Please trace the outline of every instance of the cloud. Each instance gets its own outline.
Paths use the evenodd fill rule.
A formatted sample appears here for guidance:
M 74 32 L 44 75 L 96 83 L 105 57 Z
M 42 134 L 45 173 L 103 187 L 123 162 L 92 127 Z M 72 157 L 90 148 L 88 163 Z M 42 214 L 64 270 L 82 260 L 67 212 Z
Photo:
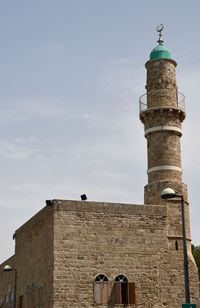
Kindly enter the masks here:
M 144 85 L 144 78 L 145 72 L 138 65 L 133 59 L 125 58 L 118 58 L 120 59 L 109 60 L 109 62 L 105 64 L 103 69 L 101 73 L 101 81 L 99 81 L 99 87 L 104 90 L 107 94 L 111 93 L 118 100 L 125 100 L 124 103 L 126 106 L 127 100 L 129 101 L 139 94 L 143 91 Z
M 69 117 L 73 118 L 77 116 L 78 111 L 73 110 L 73 112 L 71 112 L 75 103 L 66 97 L 51 97 L 53 98 L 45 97 L 31 97 L 27 97 L 7 98 L 5 99 L 1 98 L 0 103 L 0 117 L 1 121 L 7 121 L 11 122 L 12 121 L 21 122 L 36 118 L 41 118 L 53 120 L 54 119 L 60 120 L 64 117 Z
M 39 152 L 38 152 L 32 148 L 24 146 L 16 142 L 12 142 L 4 140 L 1 140 L 0 143 L 0 157 L 5 159 L 14 160 L 25 160 L 29 159 L 34 156 L 35 158 L 39 158 L 40 156 Z
M 32 182 L 27 182 L 23 183 L 17 184 L 12 187 L 12 192 L 29 194 L 41 193 L 43 189 L 40 183 Z

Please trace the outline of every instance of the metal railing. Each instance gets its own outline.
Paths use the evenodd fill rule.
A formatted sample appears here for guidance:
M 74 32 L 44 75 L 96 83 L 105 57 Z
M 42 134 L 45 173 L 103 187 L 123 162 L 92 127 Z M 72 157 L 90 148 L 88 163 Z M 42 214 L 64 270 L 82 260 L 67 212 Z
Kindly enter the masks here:
M 161 90 L 157 90 L 151 91 L 142 95 L 139 99 L 139 109 L 140 113 L 150 108 L 168 107 L 172 107 L 178 108 L 184 111 L 185 111 L 185 97 L 182 93 L 177 91 L 173 91 L 169 89 L 163 89 Z

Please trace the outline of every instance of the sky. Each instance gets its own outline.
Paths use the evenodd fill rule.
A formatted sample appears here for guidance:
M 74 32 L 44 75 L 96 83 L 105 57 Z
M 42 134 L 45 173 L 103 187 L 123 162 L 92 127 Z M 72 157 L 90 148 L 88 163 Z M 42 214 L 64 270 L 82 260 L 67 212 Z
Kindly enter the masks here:
M 88 200 L 142 204 L 143 200 L 144 187 L 147 183 L 147 155 L 143 124 L 139 120 L 139 97 L 145 93 L 146 73 L 144 65 L 148 60 L 150 52 L 157 44 L 158 35 L 155 30 L 158 24 L 164 24 L 163 40 L 177 62 L 177 79 L 179 90 L 185 95 L 187 116 L 183 125 L 182 154 L 183 181 L 188 185 L 190 209 L 192 239 L 195 245 L 200 244 L 199 232 L 200 202 L 199 192 L 200 188 L 199 174 L 200 158 L 200 102 L 200 42 L 199 38 L 200 22 L 200 4 L 198 0 L 187 1 L 180 0 L 163 2 L 155 0 L 36 0 L 7 0 L 0 2 L 0 172 L 0 210 L 0 264 L 14 253 L 13 233 L 17 229 L 44 206 L 47 199 L 67 199 L 80 200 L 80 194 L 87 193 Z

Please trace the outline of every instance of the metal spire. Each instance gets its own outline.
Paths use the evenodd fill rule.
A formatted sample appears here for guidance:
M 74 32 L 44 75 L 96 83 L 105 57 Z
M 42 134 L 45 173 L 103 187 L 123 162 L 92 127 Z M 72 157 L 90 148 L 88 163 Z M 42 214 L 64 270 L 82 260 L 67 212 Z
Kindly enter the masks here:
M 159 24 L 156 28 L 156 30 L 159 34 L 159 38 L 157 42 L 160 44 L 158 45 L 162 45 L 164 41 L 162 39 L 162 32 L 164 28 L 164 25 L 163 24 Z

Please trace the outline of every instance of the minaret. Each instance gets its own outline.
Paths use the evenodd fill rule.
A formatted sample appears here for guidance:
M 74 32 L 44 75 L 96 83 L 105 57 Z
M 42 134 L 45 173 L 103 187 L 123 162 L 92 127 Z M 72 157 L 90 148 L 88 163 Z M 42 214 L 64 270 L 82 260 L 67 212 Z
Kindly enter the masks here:
M 184 95 L 178 92 L 176 80 L 176 67 L 177 63 L 172 59 L 171 52 L 163 44 L 162 36 L 163 24 L 157 27 L 159 34 L 158 45 L 152 51 L 150 55 L 150 59 L 145 65 L 147 72 L 147 82 L 146 87 L 147 93 L 140 98 L 140 118 L 144 125 L 145 135 L 147 140 L 148 166 L 147 172 L 148 176 L 148 183 L 145 187 L 144 200 L 144 204 L 159 204 L 163 202 L 160 197 L 161 192 L 165 187 L 170 187 L 184 196 L 185 201 L 187 201 L 187 189 L 186 185 L 182 183 L 181 152 L 180 145 L 180 139 L 182 135 L 182 123 L 185 118 L 184 99 Z

